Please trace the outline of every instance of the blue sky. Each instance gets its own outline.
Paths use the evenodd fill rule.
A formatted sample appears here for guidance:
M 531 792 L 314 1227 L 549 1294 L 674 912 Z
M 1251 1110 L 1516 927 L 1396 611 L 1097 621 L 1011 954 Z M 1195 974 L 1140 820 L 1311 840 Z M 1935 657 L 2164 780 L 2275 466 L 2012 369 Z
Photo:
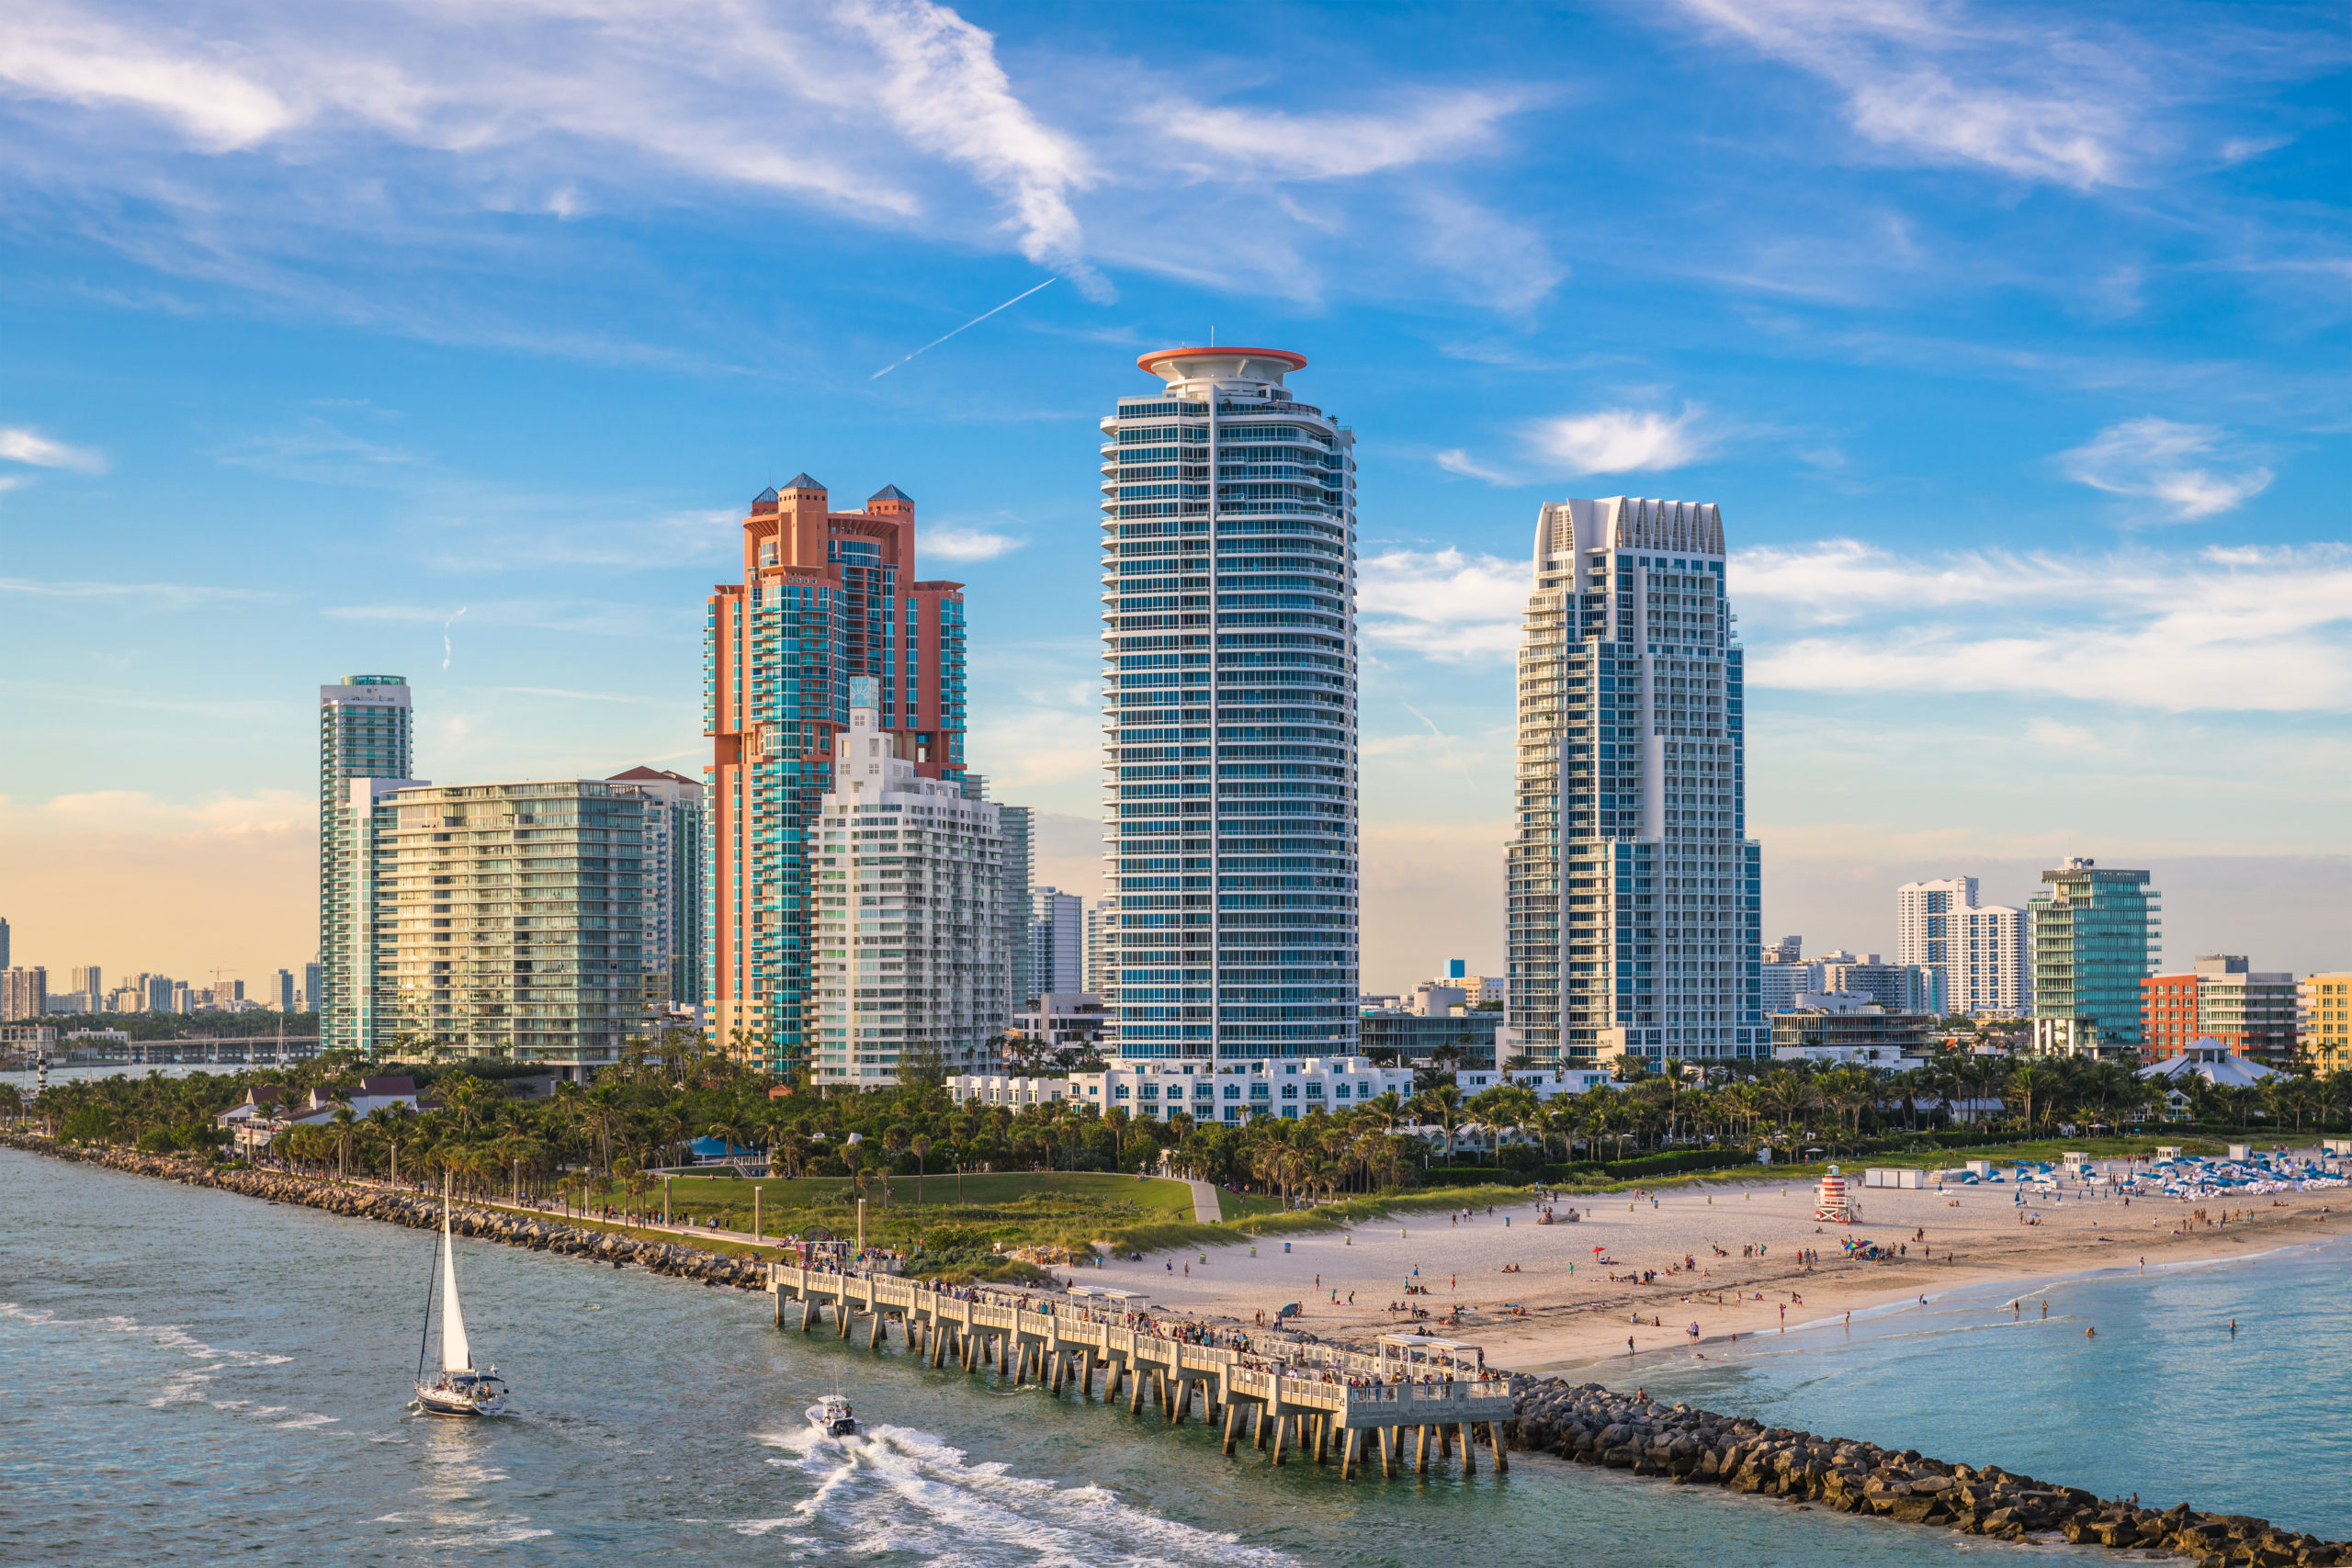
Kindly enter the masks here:
M 1363 569 L 1367 984 L 1398 987 L 1451 955 L 1498 966 L 1515 625 L 1540 502 L 1630 491 L 1721 503 L 1751 669 L 1750 822 L 1766 849 L 1766 924 L 1824 944 L 1890 947 L 1894 882 L 1974 870 L 2012 900 L 2059 854 L 2148 864 L 2169 890 L 2167 957 L 2224 946 L 2280 968 L 2351 962 L 2352 557 L 2343 499 L 2352 476 L 2347 31 L 2341 6 L 2067 6 L 1700 0 L 1637 6 L 938 6 L 919 2 L 139 6 L 24 0 L 0 44 L 0 902 L 22 962 L 261 975 L 312 947 L 313 687 L 349 671 L 396 671 L 417 686 L 420 773 L 441 782 L 697 765 L 698 615 L 752 493 L 805 468 L 850 505 L 888 482 L 918 500 L 923 572 L 969 582 L 975 761 L 1048 818 L 1045 874 L 1093 891 L 1096 425 L 1149 347 L 1216 337 L 1308 355 L 1295 385 L 1358 431 Z M 1050 277 L 1050 287 L 908 361 L 909 353 Z

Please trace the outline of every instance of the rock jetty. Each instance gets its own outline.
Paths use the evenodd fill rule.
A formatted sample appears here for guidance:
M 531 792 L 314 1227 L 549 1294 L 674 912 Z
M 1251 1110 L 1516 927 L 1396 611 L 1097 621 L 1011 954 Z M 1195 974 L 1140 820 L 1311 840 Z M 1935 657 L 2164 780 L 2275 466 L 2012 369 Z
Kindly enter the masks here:
M 1515 1376 L 1516 1447 L 1680 1483 L 1703 1483 L 2005 1540 L 2055 1540 L 2184 1556 L 2207 1568 L 2274 1568 L 2352 1562 L 2352 1547 L 2279 1529 L 2258 1517 L 2196 1512 L 2185 1505 L 2161 1511 L 1992 1467 L 1976 1468 L 1853 1439 L 1829 1438 L 1642 1396 L 1613 1393 L 1598 1384 Z
M 443 1206 L 437 1198 L 275 1171 L 214 1167 L 195 1159 L 73 1145 L 17 1134 L 0 1134 L 0 1144 L 26 1151 L 128 1172 L 419 1229 L 437 1228 Z M 764 1288 L 764 1264 L 688 1246 L 640 1239 L 553 1219 L 459 1204 L 452 1210 L 452 1231 L 463 1236 L 619 1266 L 634 1265 L 660 1274 L 752 1291 Z

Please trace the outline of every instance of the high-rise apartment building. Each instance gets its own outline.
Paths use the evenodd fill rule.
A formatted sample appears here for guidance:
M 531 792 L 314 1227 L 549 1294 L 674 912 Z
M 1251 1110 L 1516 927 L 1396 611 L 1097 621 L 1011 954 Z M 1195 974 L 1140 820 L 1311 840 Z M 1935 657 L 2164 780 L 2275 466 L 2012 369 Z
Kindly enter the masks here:
M 1099 897 L 1086 908 L 1082 991 L 1108 1002 L 1106 989 L 1113 982 L 1113 962 L 1110 955 L 1108 934 L 1114 924 L 1118 903 L 1115 897 Z
M 47 1010 L 48 999 L 46 968 L 41 966 L 19 966 L 0 970 L 0 1021 L 40 1019 Z
M 1777 963 L 1794 964 L 1802 960 L 1803 939 L 1801 935 L 1785 935 L 1772 943 L 1759 943 L 1759 957 L 1761 962 L 1768 964 Z
M 333 998 L 354 1046 L 371 1056 L 437 1046 L 460 1055 L 500 1055 L 548 1066 L 573 1077 L 618 1061 L 628 1038 L 651 1032 L 684 919 L 655 870 L 650 846 L 665 831 L 672 803 L 667 781 L 580 780 L 435 786 L 362 779 L 350 784 L 341 877 L 354 897 L 349 984 Z
M 612 782 L 633 784 L 656 805 L 646 814 L 643 874 L 650 912 L 646 938 L 649 999 L 657 1009 L 702 1006 L 707 992 L 704 924 L 706 825 L 703 784 L 673 772 L 640 766 L 613 776 Z
M 6 919 L 0 919 L 0 971 L 11 967 L 10 948 L 11 940 L 9 924 Z
M 2141 981 L 2152 972 L 2160 940 L 2156 928 L 2159 894 L 2148 886 L 2149 872 L 2100 867 L 2090 858 L 2070 858 L 2064 865 L 2041 874 L 2048 889 L 2030 899 L 2030 942 L 2033 966 L 2034 1049 L 2046 1054 L 2137 1057 L 2143 1048 Z
M 1285 351 L 1228 347 L 1166 349 L 1139 356 L 1138 366 L 1165 382 L 1156 394 L 1124 399 L 1102 423 L 1107 853 L 1118 906 L 1107 936 L 1108 1046 L 1123 1058 L 1203 1058 L 1217 1063 L 1353 1054 L 1357 1043 L 1359 832 L 1353 435 L 1284 385 L 1306 360 Z
M 2027 912 L 2014 907 L 1980 905 L 1976 877 L 1963 876 L 1906 883 L 1897 888 L 1897 964 L 1935 970 L 1944 1009 L 1974 1016 L 2019 1016 L 2030 1005 L 2030 969 L 2026 956 Z
M 2298 1030 L 2300 1050 L 2305 1062 L 2317 1073 L 2325 1075 L 2352 1068 L 2352 971 L 2332 971 L 2310 975 L 2300 983 Z
M 321 963 L 314 961 L 303 965 L 302 1011 L 318 1012 L 322 1007 L 322 966 Z
M 1012 1015 L 1022 1010 L 1035 995 L 1033 984 L 1035 963 L 1033 923 L 1033 881 L 1035 863 L 1035 818 L 1030 807 L 998 804 L 997 821 L 1000 847 L 998 868 L 999 891 L 1003 903 L 1002 926 L 1008 936 L 1005 1013 L 998 1032 L 1010 1028 Z M 980 775 L 967 773 L 963 783 L 967 797 L 981 801 L 988 798 L 987 781 Z
M 1820 991 L 1858 997 L 1876 1003 L 1889 1012 L 1940 1016 L 1945 1010 L 1940 976 L 1930 964 L 1886 964 L 1879 953 L 1856 954 L 1843 951 L 1820 954 L 1815 963 L 1821 972 Z
M 2235 1054 L 2276 1066 L 2286 1066 L 2297 1055 L 2299 987 L 2291 972 L 2253 973 L 2245 955 L 2198 955 L 2189 973 L 2151 975 L 2141 981 L 2143 1061 L 2153 1062 L 2182 1055 L 2199 1040 L 2212 1040 Z
M 1011 933 L 998 881 L 999 807 L 967 795 L 959 782 L 923 776 L 883 722 L 875 679 L 856 676 L 852 680 L 848 727 L 835 737 L 834 783 L 810 831 L 813 963 L 808 1027 L 817 1085 L 872 1089 L 896 1084 L 920 1066 L 948 1074 L 970 1074 L 993 1066 L 990 1041 L 1011 1023 L 1003 1010 Z
M 84 997 L 85 1005 L 83 1010 L 96 1012 L 102 1010 L 105 988 L 101 965 L 81 965 L 73 967 L 71 974 L 73 990 Z
M 1075 994 L 1082 991 L 1084 968 L 1084 908 L 1082 898 L 1049 886 L 1032 889 L 1029 916 L 1031 969 L 1025 982 L 1028 990 L 1023 1002 L 1049 994 Z
M 143 977 L 143 1010 L 150 1012 L 164 1013 L 185 1010 L 175 1007 L 175 998 L 187 991 L 186 986 L 177 984 L 165 976 L 150 975 Z
M 295 979 L 290 970 L 281 968 L 274 972 L 267 983 L 268 994 L 264 999 L 265 1005 L 270 1009 L 283 1013 L 292 1013 L 298 1009 Z
M 1770 1055 L 1770 1035 L 1760 1002 L 1760 847 L 1744 835 L 1744 654 L 1731 629 L 1721 513 L 1713 504 L 1620 497 L 1545 504 L 1539 514 L 1520 661 L 1516 826 L 1507 852 L 1510 1038 L 1498 1048 L 1540 1066 L 1586 1066 L 1623 1054 L 1653 1061 Z
M 894 486 L 885 486 L 857 513 L 831 512 L 825 487 L 804 474 L 755 498 L 742 524 L 742 580 L 717 587 L 707 601 L 705 634 L 705 728 L 714 749 L 707 771 L 709 1023 L 723 1044 L 743 1040 L 752 1065 L 784 1076 L 808 1063 L 810 943 L 808 832 L 832 773 L 835 739 L 849 727 L 850 680 L 876 681 L 879 732 L 920 776 L 956 783 L 964 772 L 965 636 L 961 583 L 916 581 L 915 503 Z
M 1825 991 L 1823 965 L 1817 962 L 1768 960 L 1759 965 L 1758 1007 L 1769 1023 L 1772 1014 L 1795 1010 L 1799 997 Z
M 320 1011 L 322 1050 L 358 1048 L 358 996 L 342 993 L 343 979 L 364 956 L 357 949 L 356 891 L 340 878 L 355 864 L 346 836 L 354 829 L 352 781 L 380 780 L 409 784 L 413 760 L 412 694 L 402 675 L 356 674 L 319 688 L 320 848 L 319 942 L 322 996 L 312 997 L 311 1005 Z

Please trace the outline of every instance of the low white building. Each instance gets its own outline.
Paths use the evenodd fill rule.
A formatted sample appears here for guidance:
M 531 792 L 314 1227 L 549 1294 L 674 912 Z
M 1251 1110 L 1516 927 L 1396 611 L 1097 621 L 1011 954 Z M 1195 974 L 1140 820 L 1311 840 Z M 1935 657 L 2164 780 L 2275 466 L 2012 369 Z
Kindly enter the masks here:
M 1130 1061 L 1092 1073 L 1072 1074 L 1069 1079 L 1070 1099 L 1099 1110 L 1124 1109 L 1133 1114 L 1163 1121 L 1182 1111 L 1199 1122 L 1241 1122 L 1256 1117 L 1277 1116 L 1295 1120 L 1315 1108 L 1332 1112 L 1349 1110 L 1388 1092 L 1408 1100 L 1414 1092 L 1414 1074 L 1410 1068 L 1382 1066 L 1362 1056 L 1330 1056 L 1229 1063 L 1219 1068 L 1205 1061 Z
M 1016 1110 L 1069 1099 L 1069 1081 L 1067 1077 L 1000 1074 L 964 1074 L 946 1077 L 943 1087 L 956 1104 L 1003 1105 Z
M 1534 1069 L 1466 1069 L 1454 1072 L 1453 1082 L 1466 1099 L 1498 1087 L 1508 1086 L 1527 1089 L 1541 1103 L 1564 1095 L 1579 1095 L 1596 1087 L 1613 1087 L 1614 1079 L 1611 1070 L 1600 1068 L 1552 1067 Z

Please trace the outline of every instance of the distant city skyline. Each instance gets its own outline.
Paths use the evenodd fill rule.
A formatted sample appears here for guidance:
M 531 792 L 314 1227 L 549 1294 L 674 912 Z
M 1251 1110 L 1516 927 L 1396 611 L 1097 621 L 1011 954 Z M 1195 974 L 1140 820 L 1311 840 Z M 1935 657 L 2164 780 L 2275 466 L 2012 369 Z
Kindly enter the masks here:
M 2279 969 L 2340 966 L 2352 944 L 2352 442 L 2344 301 L 2347 126 L 2312 110 L 2341 69 L 2339 16 L 1971 4 L 1820 16 L 1716 5 L 1536 13 L 1437 28 L 1411 12 L 1285 6 L 1120 13 L 910 6 L 874 22 L 687 8 L 710 47 L 680 52 L 560 10 L 500 14 L 462 72 L 416 13 L 172 11 L 61 0 L 48 52 L 0 62 L 0 132 L 37 218 L 9 231 L 0 385 L 0 681 L 18 743 L 0 753 L 0 894 L 21 963 L 260 976 L 307 953 L 318 830 L 310 685 L 346 670 L 402 671 L 418 695 L 417 744 L 439 778 L 600 778 L 632 765 L 699 772 L 702 600 L 740 558 L 743 499 L 806 467 L 922 497 L 930 568 L 969 585 L 967 765 L 1036 815 L 1037 879 L 1092 897 L 1102 873 L 1098 418 L 1133 386 L 1135 354 L 1172 344 L 1277 344 L 1305 353 L 1357 443 L 1362 978 L 1395 991 L 1428 968 L 1432 926 L 1481 971 L 1500 972 L 1527 520 L 1571 496 L 1695 496 L 1739 520 L 1724 574 L 1747 651 L 1747 832 L 1764 848 L 1764 924 L 1890 952 L 1887 888 L 1974 865 L 1988 901 L 2015 906 L 2066 854 L 2151 867 L 2172 896 L 2166 959 L 2242 950 Z M 762 65 L 816 47 L 831 97 Z M 350 83 L 432 84 L 395 115 Z M 1939 84 L 1934 115 L 1883 114 L 1920 81 Z M 777 114 L 738 115 L 736 92 L 783 96 Z M 1343 16 L 1344 48 L 1296 49 Z

